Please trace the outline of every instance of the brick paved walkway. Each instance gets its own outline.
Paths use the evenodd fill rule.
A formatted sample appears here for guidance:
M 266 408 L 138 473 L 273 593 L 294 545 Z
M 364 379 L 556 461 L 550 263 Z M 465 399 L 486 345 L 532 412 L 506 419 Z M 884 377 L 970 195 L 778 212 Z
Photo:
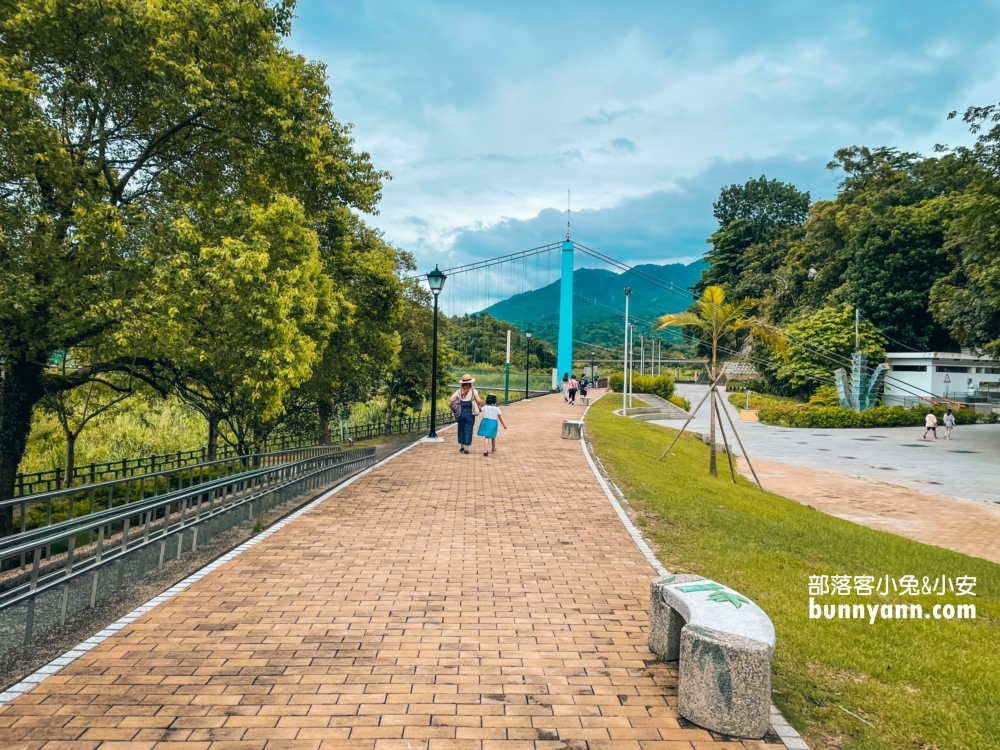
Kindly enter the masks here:
M 676 671 L 653 661 L 646 647 L 648 584 L 654 572 L 629 537 L 596 482 L 577 443 L 559 439 L 560 422 L 571 410 L 556 396 L 504 409 L 513 429 L 496 456 L 458 455 L 451 429 L 444 444 L 421 444 L 396 458 L 138 620 L 14 702 L 0 708 L 0 745 L 21 748 L 159 748 L 174 743 L 207 748 L 343 748 L 353 750 L 673 750 L 703 748 L 764 748 L 762 743 L 715 742 L 705 730 L 680 726 L 675 711 Z

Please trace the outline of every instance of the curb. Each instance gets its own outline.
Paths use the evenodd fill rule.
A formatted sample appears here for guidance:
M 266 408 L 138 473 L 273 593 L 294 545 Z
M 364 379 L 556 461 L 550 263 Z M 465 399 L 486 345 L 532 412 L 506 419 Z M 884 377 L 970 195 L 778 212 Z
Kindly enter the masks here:
M 586 425 L 584 425 L 584 433 L 580 440 L 582 451 L 594 475 L 623 525 L 647 561 L 659 576 L 670 575 L 669 571 L 659 562 L 648 543 L 625 511 L 615 494 L 625 500 L 624 495 L 617 486 L 604 475 L 603 466 L 598 470 L 599 459 L 593 455 L 585 437 Z M 771 728 L 789 750 L 810 750 L 809 746 L 801 736 L 787 721 L 773 702 L 770 709 Z M 601 395 L 586 408 L 580 419 L 585 421 L 586 415 L 592 405 L 605 394 Z M 611 492 L 609 485 L 614 486 L 615 493 Z

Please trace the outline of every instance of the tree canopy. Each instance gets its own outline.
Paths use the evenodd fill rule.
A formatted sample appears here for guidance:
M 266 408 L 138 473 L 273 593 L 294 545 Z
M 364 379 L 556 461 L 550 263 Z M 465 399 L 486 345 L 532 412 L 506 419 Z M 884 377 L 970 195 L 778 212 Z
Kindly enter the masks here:
M 101 373 L 120 371 L 141 379 L 162 393 L 177 393 L 209 417 L 249 436 L 285 412 L 296 389 L 313 379 L 331 346 L 338 347 L 324 371 L 345 372 L 344 353 L 391 366 L 400 293 L 393 250 L 352 212 L 374 212 L 387 176 L 353 145 L 350 128 L 334 119 L 324 67 L 290 52 L 285 45 L 295 5 L 289 0 L 175 0 L 168 4 L 137 0 L 17 0 L 0 6 L 0 367 L 0 498 L 10 494 L 35 407 L 43 397 L 76 388 Z M 59 352 L 69 352 L 70 370 L 48 366 Z M 372 283 L 355 284 L 359 274 Z

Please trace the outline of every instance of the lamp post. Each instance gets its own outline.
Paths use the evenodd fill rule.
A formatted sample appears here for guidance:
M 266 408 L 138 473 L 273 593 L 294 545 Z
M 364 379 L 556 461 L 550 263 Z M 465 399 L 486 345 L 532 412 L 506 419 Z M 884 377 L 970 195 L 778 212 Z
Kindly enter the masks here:
M 432 345 L 432 368 L 431 401 L 430 430 L 428 436 L 428 440 L 438 440 L 436 429 L 437 390 L 438 370 L 438 297 L 442 290 L 447 276 L 441 272 L 436 264 L 435 269 L 427 274 L 428 284 L 434 298 Z
M 529 399 L 529 382 L 530 360 L 530 342 L 533 335 L 532 331 L 528 330 L 525 331 L 526 345 L 526 365 L 525 388 L 525 399 Z
M 629 300 L 631 292 L 630 286 L 624 289 L 625 295 L 625 324 L 623 354 L 623 365 L 622 410 L 626 409 L 628 405 L 627 403 L 629 359 L 628 351 L 629 345 L 629 322 L 628 318 L 629 312 Z
M 595 352 L 592 351 L 590 354 L 591 362 L 591 370 L 590 377 L 594 388 L 596 388 L 595 363 Z

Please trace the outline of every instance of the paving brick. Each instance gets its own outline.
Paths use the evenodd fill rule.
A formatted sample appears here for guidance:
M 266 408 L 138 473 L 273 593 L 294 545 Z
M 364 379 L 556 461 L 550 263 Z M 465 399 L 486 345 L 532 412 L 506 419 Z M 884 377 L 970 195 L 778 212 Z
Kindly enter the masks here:
M 503 408 L 513 429 L 492 456 L 458 454 L 450 429 L 444 444 L 420 444 L 374 471 L 142 617 L 33 690 L 0 709 L 0 728 L 28 750 L 203 747 L 221 750 L 643 750 L 763 747 L 758 743 L 721 743 L 700 729 L 680 729 L 676 712 L 677 667 L 648 661 L 648 584 L 655 574 L 617 518 L 589 468 L 578 443 L 559 439 L 561 420 L 581 413 L 555 396 Z M 26 735 L 34 731 L 75 733 L 76 743 L 59 734 L 46 743 Z

